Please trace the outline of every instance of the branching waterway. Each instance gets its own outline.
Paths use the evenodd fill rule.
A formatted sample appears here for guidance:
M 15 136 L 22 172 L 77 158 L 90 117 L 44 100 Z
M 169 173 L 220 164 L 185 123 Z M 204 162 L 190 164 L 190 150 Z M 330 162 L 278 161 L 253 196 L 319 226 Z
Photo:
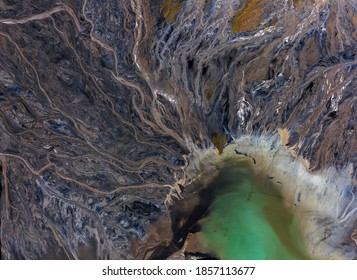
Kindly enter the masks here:
M 0 0 L 0 243 L 2 259 L 58 259 L 223 258 L 308 258 L 302 240 L 310 254 L 324 258 L 354 259 L 357 255 L 357 192 L 356 137 L 357 37 L 357 0 L 57 0 L 49 1 L 27 0 Z M 254 170 L 238 164 L 224 167 L 227 151 L 234 144 L 230 158 L 245 157 L 253 162 Z

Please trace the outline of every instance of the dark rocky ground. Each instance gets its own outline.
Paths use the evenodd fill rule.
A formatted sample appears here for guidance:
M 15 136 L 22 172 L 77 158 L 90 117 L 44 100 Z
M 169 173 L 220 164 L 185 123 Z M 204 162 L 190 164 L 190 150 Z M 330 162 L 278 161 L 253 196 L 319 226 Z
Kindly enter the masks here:
M 187 156 L 192 148 L 203 149 L 212 146 L 212 142 L 219 148 L 234 137 L 246 134 L 278 134 L 294 156 L 303 161 L 311 172 L 330 167 L 340 169 L 351 166 L 351 179 L 356 181 L 356 134 L 353 128 L 356 122 L 357 46 L 357 2 L 348 0 L 262 1 L 214 0 L 131 1 L 18 0 L 0 0 L 0 95 L 1 259 L 91 258 L 102 259 L 135 258 L 129 246 L 131 241 L 146 236 L 146 228 L 161 219 L 170 219 L 164 202 L 179 180 L 183 179 Z

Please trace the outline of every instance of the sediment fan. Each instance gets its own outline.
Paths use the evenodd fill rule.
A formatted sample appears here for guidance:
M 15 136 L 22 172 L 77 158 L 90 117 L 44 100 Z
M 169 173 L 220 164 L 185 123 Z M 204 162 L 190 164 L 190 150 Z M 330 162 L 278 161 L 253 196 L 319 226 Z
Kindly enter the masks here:
M 356 135 L 354 128 L 356 119 L 357 47 L 357 1 L 345 0 L 186 0 L 74 1 L 2 0 L 0 4 L 0 99 L 1 259 L 120 259 L 149 258 L 161 242 L 171 243 L 173 236 L 170 206 L 185 198 L 185 193 L 199 177 L 209 179 L 215 173 L 219 162 L 238 153 L 254 159 L 256 172 L 270 176 L 283 184 L 282 192 L 285 202 L 300 216 L 305 241 L 311 254 L 321 258 L 356 259 L 357 230 L 356 167 Z M 181 248 L 170 247 L 170 256 L 184 257 Z

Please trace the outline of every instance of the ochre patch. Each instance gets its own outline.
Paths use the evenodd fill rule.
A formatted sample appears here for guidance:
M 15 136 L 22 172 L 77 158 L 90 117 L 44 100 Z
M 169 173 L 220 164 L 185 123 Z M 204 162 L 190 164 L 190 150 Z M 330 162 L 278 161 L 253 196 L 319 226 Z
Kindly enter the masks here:
M 222 154 L 224 147 L 228 139 L 228 136 L 225 134 L 221 133 L 217 133 L 213 135 L 211 141 L 216 148 L 217 148 L 219 156 L 221 154 Z
M 165 0 L 161 5 L 160 7 L 162 14 L 167 21 L 171 23 L 172 23 L 175 21 L 177 13 L 178 13 L 182 6 L 182 2 L 177 0 Z
M 231 24 L 233 32 L 248 32 L 256 30 L 259 26 L 263 18 L 264 7 L 268 0 L 244 0 L 241 6 L 237 11 L 233 18 L 232 24 Z

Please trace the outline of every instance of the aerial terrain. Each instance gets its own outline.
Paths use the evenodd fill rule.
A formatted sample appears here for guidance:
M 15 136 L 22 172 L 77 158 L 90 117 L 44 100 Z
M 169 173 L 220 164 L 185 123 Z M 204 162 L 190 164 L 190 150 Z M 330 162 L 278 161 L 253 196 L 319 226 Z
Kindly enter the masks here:
M 357 137 L 354 127 L 357 117 L 357 0 L 0 0 L 0 237 L 1 259 L 328 259 L 357 259 Z

